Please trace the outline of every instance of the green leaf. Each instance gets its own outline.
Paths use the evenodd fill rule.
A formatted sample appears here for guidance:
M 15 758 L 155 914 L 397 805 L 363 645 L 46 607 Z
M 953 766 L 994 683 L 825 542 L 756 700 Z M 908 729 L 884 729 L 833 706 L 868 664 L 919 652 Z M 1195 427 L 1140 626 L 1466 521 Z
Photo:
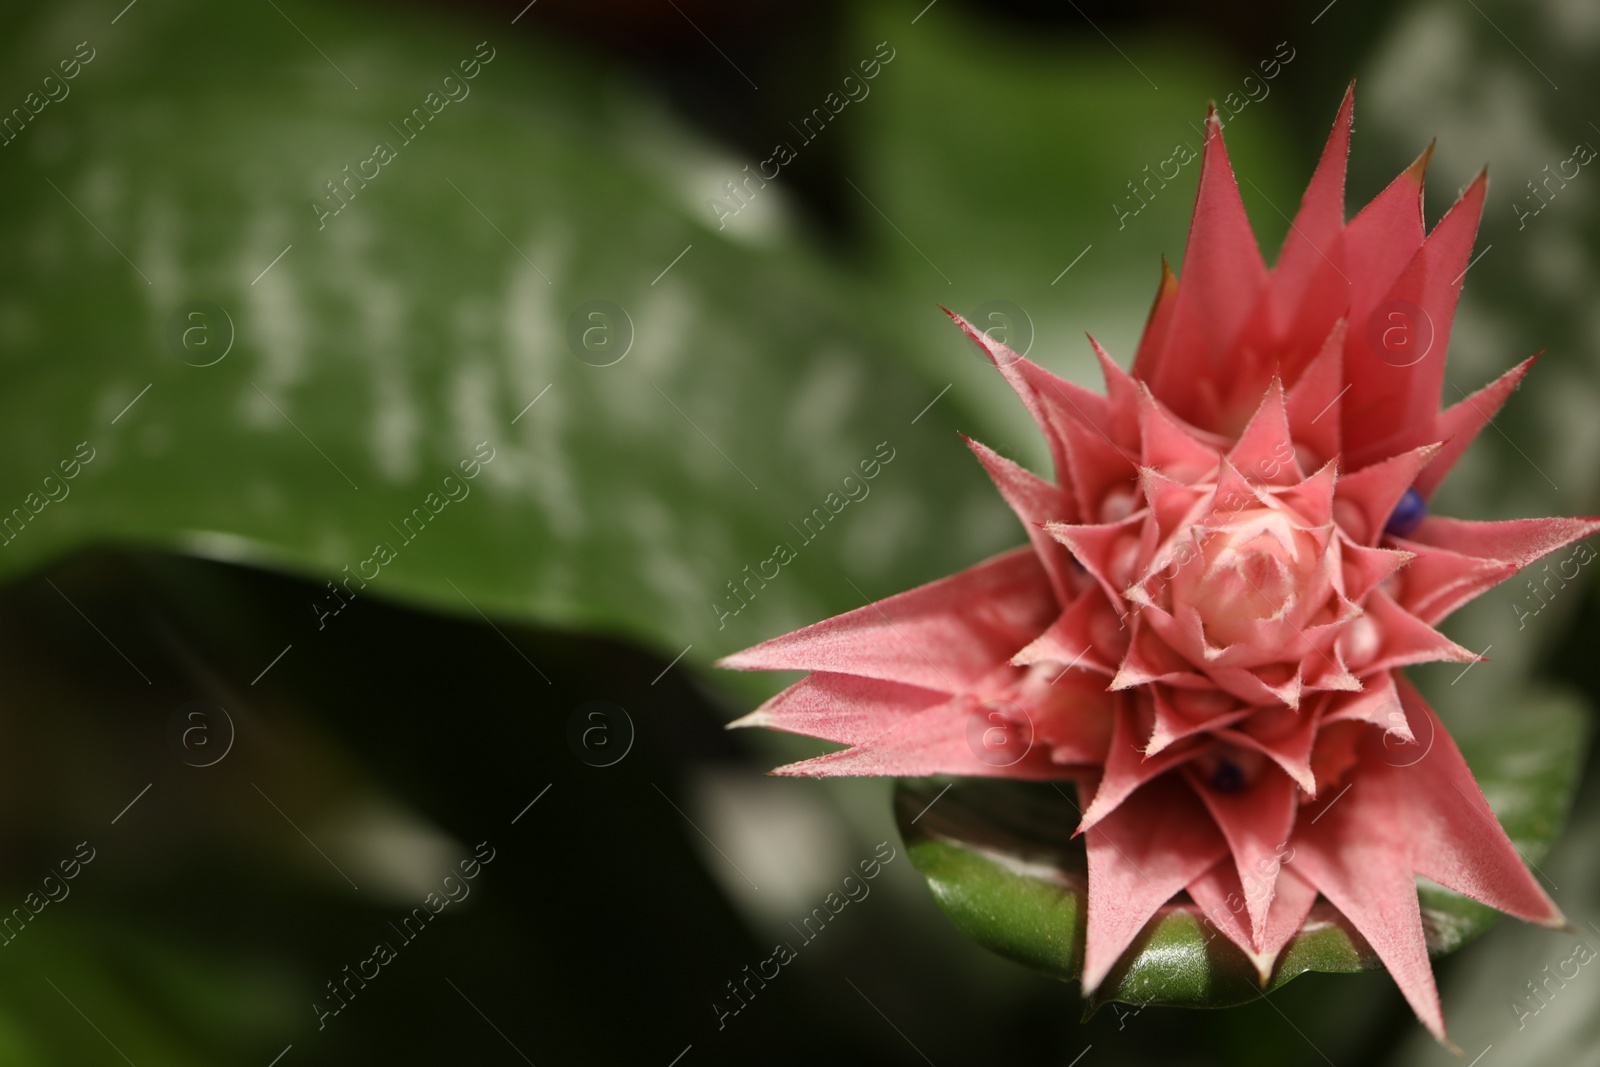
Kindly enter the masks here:
M 963 778 L 951 783 L 904 779 L 895 790 L 895 813 L 910 856 L 946 914 L 962 932 L 993 951 L 1056 978 L 1075 981 L 1081 973 L 1087 901 L 1087 865 L 1082 840 L 1069 838 L 1081 816 L 1070 784 Z M 1457 739 L 1509 835 L 1531 862 L 1538 863 L 1559 828 L 1576 782 L 1587 729 L 1585 716 L 1570 701 L 1546 698 Z M 1109 1002 L 1217 1007 L 1246 1003 L 1263 995 L 1253 964 L 1229 941 L 1206 926 L 1199 910 L 1185 900 L 1162 908 L 1093 996 L 1093 1005 Z M 1266 989 L 1276 989 L 1306 971 L 1350 972 L 1381 967 L 1367 943 L 1326 900 L 1318 900 L 1302 929 L 1282 952 Z M 1442 956 L 1479 935 L 1499 918 L 1494 910 L 1432 884 L 1421 886 L 1423 922 L 1431 953 Z
M 703 201 L 741 166 L 705 150 L 605 67 L 542 40 L 537 22 L 436 23 L 409 12 L 309 4 L 221 5 L 184 1 L 132 7 L 113 27 L 91 3 L 15 11 L 2 55 L 7 70 L 49 69 L 97 26 L 69 98 L 49 106 L 9 144 L 0 180 L 0 354 L 9 374 L 0 409 L 9 444 L 0 461 L 0 579 L 98 541 L 146 544 L 342 579 L 348 592 L 631 637 L 696 662 L 958 568 L 1006 544 L 995 522 L 938 522 L 939 516 L 1004 512 L 955 433 L 935 388 L 895 363 L 896 341 L 861 308 L 854 279 L 834 274 L 802 246 L 738 243 L 719 231 Z M 470 92 L 413 125 L 445 91 Z M 622 309 L 608 320 L 587 318 L 592 300 Z M 306 627 L 339 626 L 308 603 Z M 470 483 L 458 467 L 492 454 Z M 893 455 L 871 482 L 859 466 Z M 797 556 L 772 576 L 780 544 Z

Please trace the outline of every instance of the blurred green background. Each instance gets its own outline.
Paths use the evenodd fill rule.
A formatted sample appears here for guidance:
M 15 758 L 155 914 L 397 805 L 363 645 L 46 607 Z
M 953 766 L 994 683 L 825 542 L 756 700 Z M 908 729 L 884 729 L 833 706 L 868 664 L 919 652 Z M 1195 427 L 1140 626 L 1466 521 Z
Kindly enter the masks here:
M 0 907 L 27 910 L 0 946 L 0 1063 L 637 1063 L 1446 1064 L 1384 975 L 1304 976 L 1263 1003 L 1223 1012 L 1082 1012 L 1077 991 L 989 955 L 948 924 L 903 852 L 782 976 L 721 1026 L 712 1004 L 883 840 L 898 848 L 885 782 L 769 780 L 764 769 L 826 745 L 720 729 L 782 680 L 713 673 L 718 655 L 957 569 L 1022 538 L 958 436 L 959 429 L 1039 467 L 1044 451 L 1019 403 L 938 308 L 983 316 L 1044 366 L 1097 387 L 1085 330 L 1128 363 L 1165 256 L 1180 263 L 1196 177 L 1192 165 L 1135 213 L 1128 187 L 1198 135 L 1208 99 L 1237 111 L 1225 131 L 1254 225 L 1271 258 L 1351 77 L 1358 79 L 1351 211 L 1438 137 L 1427 185 L 1430 225 L 1484 163 L 1492 188 L 1453 338 L 1448 400 L 1541 348 L 1549 353 L 1438 498 L 1439 511 L 1475 518 L 1596 513 L 1600 487 L 1597 182 L 1586 167 L 1543 204 L 1528 189 L 1600 134 L 1595 98 L 1600 8 L 1574 0 L 1340 0 L 1326 5 L 974 2 L 746 5 L 714 0 L 442 4 L 70 2 L 8 6 L 0 52 L 0 516 L 0 655 L 9 698 L 0 722 Z M 1449 623 L 1449 634 L 1492 658 L 1457 687 L 1454 671 L 1417 672 L 1455 730 L 1596 702 L 1600 618 L 1588 573 L 1550 599 L 1513 580 Z M 1484 1064 L 1600 1064 L 1600 976 L 1587 967 L 1522 1024 L 1527 982 L 1571 955 L 1574 936 L 1505 924 L 1437 965 L 1454 1040 Z M 1544 870 L 1585 939 L 1600 940 L 1600 798 L 1591 776 Z M 885 445 L 895 455 L 872 485 L 741 611 L 728 590 L 863 460 Z M 496 857 L 334 1017 L 326 983 L 342 980 L 483 841 Z M 70 882 L 43 881 L 83 843 L 94 856 Z

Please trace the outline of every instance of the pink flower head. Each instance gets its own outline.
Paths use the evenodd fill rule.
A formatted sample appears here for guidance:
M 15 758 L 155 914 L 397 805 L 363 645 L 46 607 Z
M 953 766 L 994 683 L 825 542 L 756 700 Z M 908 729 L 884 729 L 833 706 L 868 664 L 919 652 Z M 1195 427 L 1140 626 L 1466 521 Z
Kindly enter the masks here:
M 850 747 L 775 771 L 788 775 L 990 775 L 1078 782 L 1090 872 L 1083 989 L 1093 992 L 1157 910 L 1183 891 L 1267 976 L 1320 893 L 1369 941 L 1424 1024 L 1443 1041 L 1445 1029 L 1421 925 L 1416 876 L 1542 925 L 1565 923 L 1501 829 L 1453 741 L 1399 668 L 1428 661 L 1471 662 L 1479 658 L 1434 628 L 1455 609 L 1549 552 L 1600 530 L 1600 519 L 1474 522 L 1428 515 L 1425 501 L 1528 370 L 1531 360 L 1441 412 L 1444 350 L 1487 187 L 1481 174 L 1429 234 L 1420 209 L 1426 153 L 1347 224 L 1342 207 L 1353 98 L 1348 92 L 1274 270 L 1265 266 L 1246 218 L 1215 114 L 1210 116 L 1182 282 L 1166 270 L 1130 376 L 1095 344 L 1107 385 L 1104 397 L 1054 376 L 952 315 L 1010 381 L 1050 444 L 1056 480 L 1041 479 L 974 441 L 969 444 L 1027 530 L 1030 543 L 949 577 L 764 643 L 722 661 L 729 668 L 813 671 L 741 721 L 844 743 Z

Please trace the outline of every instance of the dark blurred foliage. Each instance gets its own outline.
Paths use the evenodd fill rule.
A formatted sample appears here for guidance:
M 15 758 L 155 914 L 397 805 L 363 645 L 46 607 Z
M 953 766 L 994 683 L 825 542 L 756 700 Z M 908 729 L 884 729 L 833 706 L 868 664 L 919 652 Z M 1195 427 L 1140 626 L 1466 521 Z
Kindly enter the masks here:
M 1074 988 L 1017 971 L 979 956 L 980 969 L 947 965 L 972 950 L 952 928 L 929 924 L 931 905 L 906 910 L 886 884 L 921 882 L 902 858 L 880 874 L 882 897 L 848 911 L 721 1029 L 711 1003 L 733 1004 L 725 985 L 772 952 L 708 876 L 685 807 L 685 777 L 722 761 L 757 763 L 685 673 L 613 643 L 465 622 L 359 601 L 312 639 L 302 637 L 258 684 L 244 683 L 276 634 L 297 633 L 316 586 L 263 572 L 169 556 L 95 554 L 12 586 L 0 601 L 0 658 L 7 676 L 30 679 L 6 721 L 4 747 L 34 764 L 5 796 L 8 868 L 44 872 L 83 837 L 98 850 L 66 899 L 45 909 L 6 952 L 29 954 L 2 982 L 11 1012 L 26 1010 L 50 1041 L 50 1062 L 101 1063 L 109 1051 L 66 999 L 113 1033 L 133 1062 L 199 1063 L 250 1056 L 265 1063 L 289 1044 L 294 1062 L 519 1062 L 507 1039 L 536 1063 L 666 1062 L 692 1044 L 691 1063 L 924 1063 L 907 1038 L 937 1063 L 1064 1062 L 1094 1044 L 1126 1063 L 1273 1064 L 1322 1062 L 1303 1033 L 1344 1062 L 1367 1062 L 1410 1017 L 1383 975 L 1307 977 L 1264 1004 L 1221 1013 L 1108 1008 L 1080 1026 Z M 386 808 L 470 846 L 486 840 L 496 854 L 454 904 L 408 946 L 392 929 L 424 895 L 369 882 L 315 812 Z M 629 709 L 638 735 L 629 756 L 609 768 L 581 763 L 566 738 L 571 713 L 597 697 Z M 212 766 L 189 766 L 167 727 L 193 699 L 225 706 L 237 730 L 232 750 Z M 400 955 L 319 1031 L 312 1003 L 333 1007 L 323 988 L 371 955 L 374 940 L 397 945 Z M 142 1016 L 158 1032 L 129 1036 L 123 1014 Z M 449 860 L 427 870 L 434 886 L 450 872 Z M 1344 1011 L 1364 1017 L 1358 1032 L 1339 1022 Z M 100 982 L 128 990 L 114 1001 Z

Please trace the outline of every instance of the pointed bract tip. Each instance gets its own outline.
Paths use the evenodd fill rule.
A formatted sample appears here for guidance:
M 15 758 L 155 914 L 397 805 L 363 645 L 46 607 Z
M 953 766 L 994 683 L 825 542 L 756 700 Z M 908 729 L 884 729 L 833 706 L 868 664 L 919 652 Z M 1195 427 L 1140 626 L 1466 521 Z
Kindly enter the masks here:
M 1425 469 L 1438 455 L 1448 441 L 1447 439 L 1420 446 L 1412 451 L 1418 454 L 1421 460 L 1421 469 Z
M 724 729 L 733 729 L 769 725 L 769 718 L 763 709 L 758 708 L 741 717 L 726 723 Z
M 1473 179 L 1462 191 L 1457 199 L 1458 203 L 1474 196 L 1482 197 L 1486 195 L 1488 182 L 1488 166 L 1486 163 L 1477 173 Z
M 1089 333 L 1085 330 L 1085 336 L 1102 367 L 1103 371 L 1108 375 L 1108 388 L 1109 386 L 1109 377 L 1121 373 L 1121 368 L 1099 342 Z
M 1428 166 L 1437 144 L 1436 137 L 1406 169 L 1403 173 L 1414 181 L 1419 187 L 1423 184 Z
M 1254 953 L 1249 953 L 1251 961 L 1256 968 L 1259 987 L 1264 995 L 1268 991 L 1276 961 L 1276 954 L 1268 955 L 1258 955 Z
M 975 343 L 983 350 L 986 357 L 994 366 L 1004 371 L 1005 366 L 996 355 L 994 350 L 996 346 L 1010 353 L 1009 347 L 991 340 L 985 332 L 978 329 L 962 315 L 946 308 L 942 308 L 955 324 Z M 1022 358 L 1011 352 L 1018 359 Z M 1016 360 L 1007 360 L 1008 363 Z
M 1334 124 L 1336 130 L 1342 128 L 1347 131 L 1353 129 L 1353 115 L 1355 79 L 1352 78 L 1341 101 Z
M 768 777 L 812 778 L 817 779 L 829 776 L 826 772 L 806 768 L 813 760 L 805 760 L 775 768 L 767 772 Z

